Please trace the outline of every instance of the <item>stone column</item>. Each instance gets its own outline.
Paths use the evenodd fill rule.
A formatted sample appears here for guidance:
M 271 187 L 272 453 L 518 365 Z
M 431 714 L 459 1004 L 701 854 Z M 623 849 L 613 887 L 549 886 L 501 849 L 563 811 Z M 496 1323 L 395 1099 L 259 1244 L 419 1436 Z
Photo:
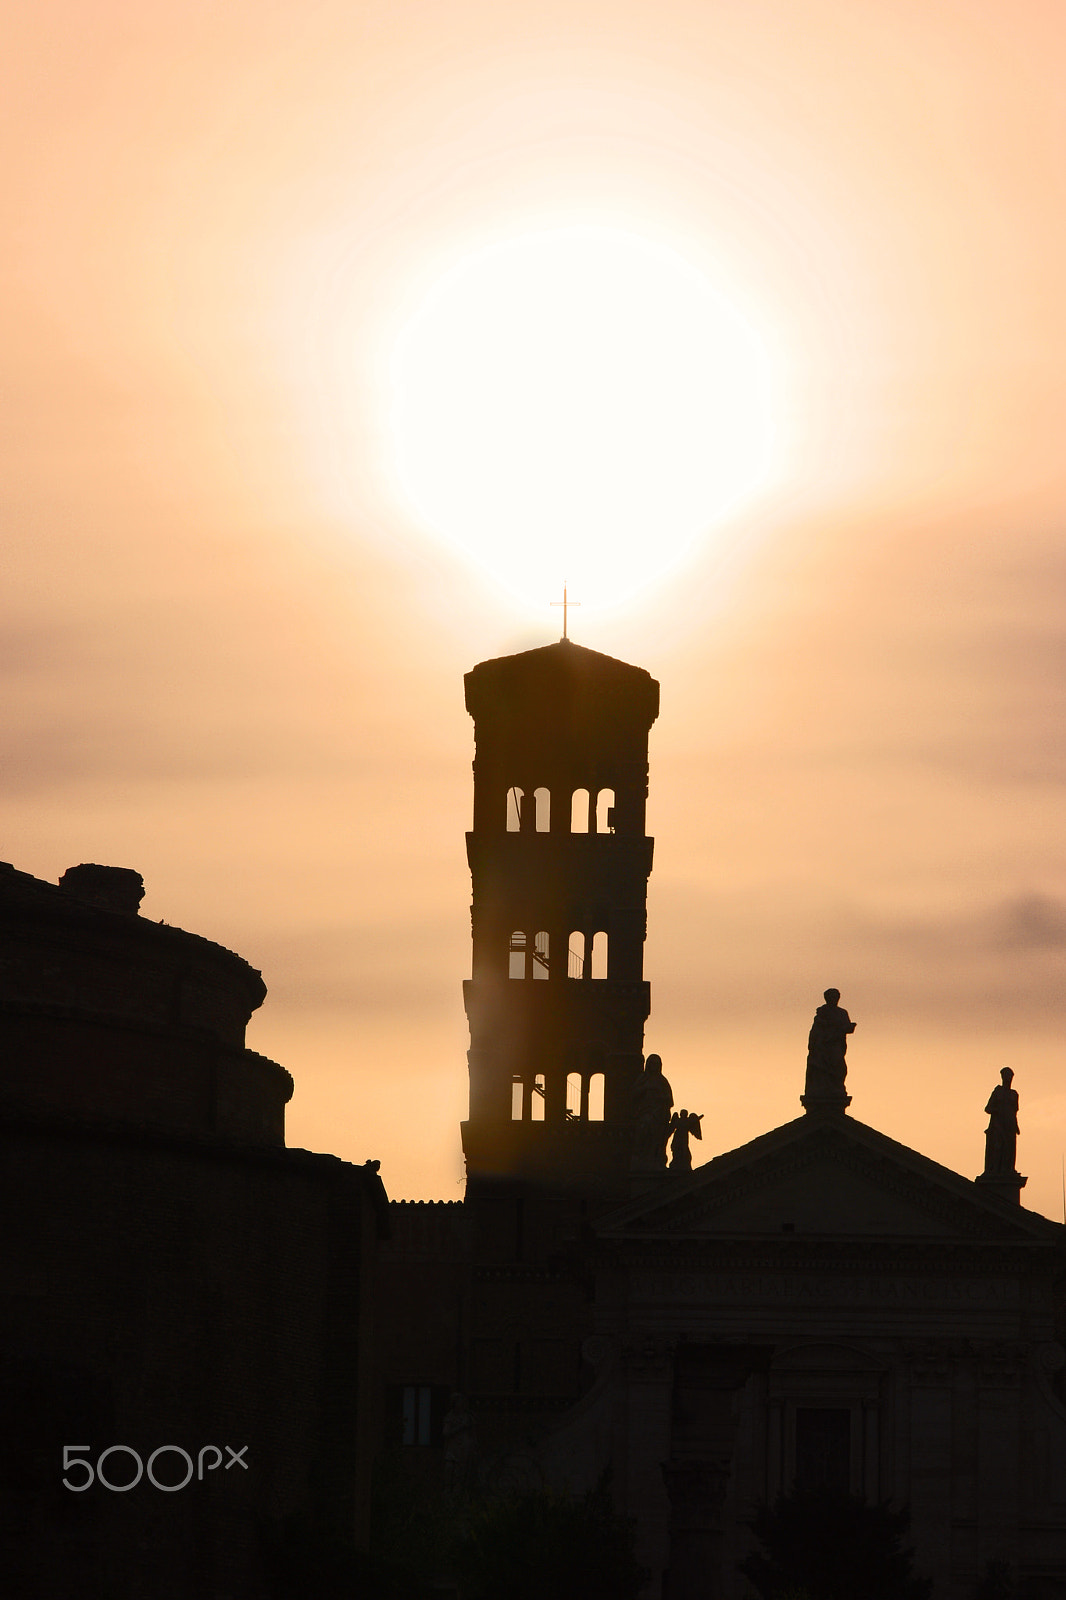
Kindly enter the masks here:
M 911 1530 L 918 1572 L 933 1580 L 935 1592 L 949 1591 L 951 1566 L 952 1478 L 952 1387 L 953 1365 L 950 1349 L 939 1341 L 932 1340 L 909 1351 L 909 1413 L 910 1455 L 908 1481 L 904 1487 L 904 1498 L 910 1497 Z
M 637 1517 L 635 1548 L 637 1560 L 652 1573 L 650 1581 L 644 1592 L 649 1600 L 661 1600 L 663 1574 L 670 1560 L 670 1505 L 660 1466 L 670 1458 L 674 1339 L 648 1336 L 631 1340 L 624 1350 L 623 1368 L 624 1402 L 622 1409 L 624 1437 L 620 1453 L 624 1476 L 625 1503 Z
M 1025 1360 L 1022 1346 L 999 1342 L 977 1345 L 977 1465 L 978 1553 L 979 1569 L 989 1560 L 1005 1561 L 1014 1566 L 1019 1556 L 1019 1508 L 1021 1465 L 1021 1371 Z
M 721 1565 L 722 1527 L 721 1508 L 726 1496 L 729 1473 L 729 1463 L 691 1460 L 665 1463 L 662 1470 L 670 1501 L 670 1565 L 663 1591 L 664 1600 L 721 1600 L 723 1593 Z
M 785 1491 L 785 1465 L 784 1442 L 785 1431 L 784 1400 L 780 1397 L 773 1397 L 768 1400 L 767 1419 L 766 1490 L 764 1499 L 771 1504 Z
M 882 1498 L 880 1491 L 880 1405 L 878 1400 L 867 1399 L 862 1402 L 862 1466 L 861 1481 L 863 1498 L 870 1504 L 877 1504 Z

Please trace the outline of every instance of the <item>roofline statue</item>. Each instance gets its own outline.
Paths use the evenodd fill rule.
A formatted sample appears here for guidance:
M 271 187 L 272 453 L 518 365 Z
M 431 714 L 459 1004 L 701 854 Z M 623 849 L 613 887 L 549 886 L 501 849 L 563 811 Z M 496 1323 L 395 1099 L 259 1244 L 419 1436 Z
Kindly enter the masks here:
M 692 1168 L 692 1158 L 689 1142 L 690 1136 L 702 1140 L 701 1124 L 704 1114 L 698 1114 L 682 1109 L 673 1113 L 669 1124 L 671 1157 L 669 1167 L 670 1172 L 690 1172 Z
M 1020 1191 L 1028 1180 L 1016 1171 L 1017 1154 L 1019 1094 L 1012 1086 L 1014 1074 L 1011 1068 L 1004 1066 L 1000 1074 L 1001 1082 L 993 1089 L 985 1108 L 990 1120 L 985 1133 L 985 1155 L 984 1170 L 975 1181 L 994 1187 L 1007 1199 L 1020 1204 Z
M 806 1110 L 819 1109 L 845 1109 L 852 1101 L 845 1088 L 847 1039 L 857 1026 L 839 1004 L 840 991 L 832 987 L 823 992 L 824 1004 L 818 1007 L 809 1033 L 805 1088 L 801 1101 Z
M 661 1057 L 652 1053 L 647 1059 L 634 1091 L 632 1168 L 636 1172 L 663 1172 L 666 1168 L 666 1146 L 671 1130 L 672 1092 L 670 1084 L 663 1074 Z

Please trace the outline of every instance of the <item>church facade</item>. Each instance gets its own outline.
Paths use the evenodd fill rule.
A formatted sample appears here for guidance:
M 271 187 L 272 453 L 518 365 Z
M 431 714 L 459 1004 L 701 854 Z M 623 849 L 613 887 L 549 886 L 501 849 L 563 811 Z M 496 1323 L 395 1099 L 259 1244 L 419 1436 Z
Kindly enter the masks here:
M 640 1556 L 669 1596 L 748 1594 L 736 1568 L 750 1547 L 749 1526 L 758 1506 L 795 1489 L 843 1494 L 909 1507 L 917 1570 L 934 1581 L 933 1594 L 968 1600 L 995 1563 L 1013 1575 L 1018 1593 L 1039 1600 L 1066 1595 L 1066 1424 L 1061 1315 L 1063 1229 L 915 1153 L 842 1112 L 809 1111 L 794 1122 L 713 1159 L 681 1181 L 669 1177 L 597 1220 L 589 1251 L 596 1282 L 595 1382 L 575 1415 L 546 1446 L 557 1472 L 582 1459 L 585 1484 L 608 1463 L 626 1508 L 638 1520 Z

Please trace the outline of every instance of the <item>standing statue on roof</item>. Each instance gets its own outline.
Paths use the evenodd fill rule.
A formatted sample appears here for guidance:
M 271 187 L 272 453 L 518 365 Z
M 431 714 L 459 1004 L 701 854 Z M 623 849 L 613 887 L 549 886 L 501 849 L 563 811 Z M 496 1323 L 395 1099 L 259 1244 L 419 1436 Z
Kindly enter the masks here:
M 637 1171 L 662 1171 L 666 1165 L 666 1144 L 670 1133 L 673 1098 L 671 1086 L 663 1074 L 661 1057 L 654 1054 L 648 1056 L 642 1073 L 635 1086 L 633 1109 L 633 1139 L 632 1168 Z
M 840 991 L 831 987 L 824 992 L 824 1004 L 817 1008 L 809 1036 L 804 1100 L 846 1102 L 846 1053 L 848 1036 L 855 1031 L 855 1024 L 839 1004 Z
M 985 1135 L 985 1161 L 984 1172 L 986 1176 L 1016 1176 L 1019 1094 L 1012 1088 L 1013 1070 L 1006 1066 L 1001 1071 L 1001 1083 L 994 1088 L 985 1109 L 990 1119 Z

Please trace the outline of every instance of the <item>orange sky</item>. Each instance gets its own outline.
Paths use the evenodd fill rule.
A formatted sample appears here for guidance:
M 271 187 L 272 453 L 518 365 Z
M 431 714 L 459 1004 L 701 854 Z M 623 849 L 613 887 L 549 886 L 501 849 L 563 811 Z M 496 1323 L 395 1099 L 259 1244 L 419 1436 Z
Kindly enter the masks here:
M 556 638 L 558 614 L 519 608 L 412 525 L 381 461 L 380 363 L 400 311 L 454 254 L 545 216 L 603 212 L 676 236 L 723 262 L 788 360 L 792 460 L 783 480 L 736 524 L 729 560 L 706 558 L 623 613 L 578 612 L 574 637 L 647 668 L 662 682 L 662 714 L 652 733 L 649 1047 L 659 1050 L 679 1101 L 704 1111 L 706 1156 L 798 1113 L 809 1016 L 831 982 L 859 1024 L 849 1052 L 853 1113 L 967 1174 L 980 1170 L 984 1103 L 1004 1063 L 1018 1074 L 1028 1204 L 1060 1217 L 1066 1106 L 1061 1067 L 1066 874 L 1062 841 L 1066 347 L 1066 21 L 1049 3 L 540 0 L 302 4 L 42 3 L 9 9 L 3 76 L 2 412 L 4 856 L 45 879 L 84 859 L 137 867 L 148 883 L 143 912 L 224 942 L 262 969 L 271 994 L 249 1040 L 295 1073 L 289 1142 L 381 1163 L 393 1196 L 458 1196 L 465 1079 L 470 729 L 461 674 L 478 660 Z

